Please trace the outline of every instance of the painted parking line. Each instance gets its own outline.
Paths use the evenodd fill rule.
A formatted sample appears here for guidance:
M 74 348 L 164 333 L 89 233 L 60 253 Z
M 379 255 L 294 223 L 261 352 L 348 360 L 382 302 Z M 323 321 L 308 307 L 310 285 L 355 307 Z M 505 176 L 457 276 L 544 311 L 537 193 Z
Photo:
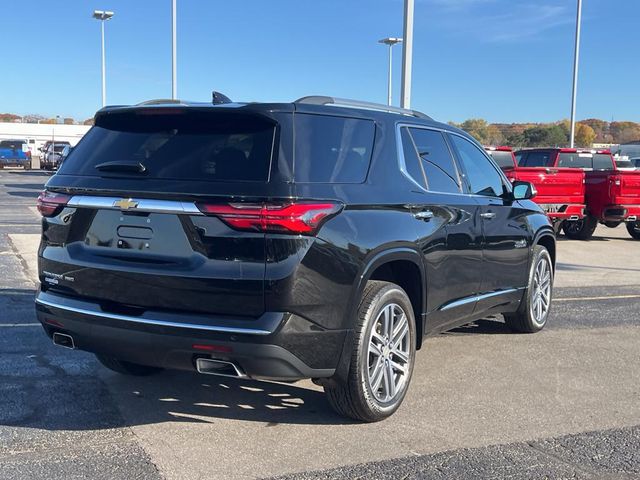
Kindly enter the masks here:
M 584 297 L 576 297 L 558 298 L 554 298 L 553 301 L 556 302 L 579 301 L 593 301 L 615 299 L 633 299 L 640 298 L 640 294 L 631 294 L 629 295 L 616 295 L 606 296 Z
M 17 323 L 19 324 L 13 323 L 15 324 L 0 324 L 0 328 L 22 327 L 31 327 L 42 326 L 42 324 L 40 323 Z

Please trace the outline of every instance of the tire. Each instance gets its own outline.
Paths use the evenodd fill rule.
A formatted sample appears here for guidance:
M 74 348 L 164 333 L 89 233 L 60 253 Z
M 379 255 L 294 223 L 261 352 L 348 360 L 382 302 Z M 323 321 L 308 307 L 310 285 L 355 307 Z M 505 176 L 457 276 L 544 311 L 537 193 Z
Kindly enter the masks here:
M 640 240 L 640 221 L 635 221 L 637 222 L 627 222 L 626 225 L 627 230 L 630 235 L 635 239 Z
M 25 171 L 27 170 L 31 170 L 32 168 L 31 163 L 27 163 L 26 165 L 25 163 L 23 167 Z
M 407 392 L 414 366 L 416 346 L 416 326 L 412 305 L 407 295 L 402 288 L 392 283 L 380 281 L 368 281 L 359 304 L 353 338 L 352 352 L 347 380 L 325 383 L 324 389 L 330 404 L 335 411 L 341 415 L 364 422 L 374 422 L 382 420 L 393 414 L 400 406 Z M 385 330 L 390 330 L 393 334 L 396 329 L 396 343 L 387 343 Z M 391 327 L 384 328 L 386 318 L 391 318 Z
M 569 222 L 569 221 L 564 222 L 563 231 L 568 238 L 576 240 L 587 240 L 591 238 L 597 226 L 598 222 L 597 218 L 590 216 L 583 217 L 583 219 Z
M 504 314 L 506 324 L 513 330 L 524 333 L 534 333 L 543 329 L 547 321 L 551 307 L 554 275 L 553 264 L 549 252 L 543 246 L 535 245 L 529 276 L 528 286 L 519 309 L 515 314 Z
M 155 367 L 138 364 L 120 360 L 114 357 L 99 354 L 95 354 L 97 358 L 102 365 L 111 370 L 121 374 L 133 376 L 146 376 L 155 374 L 161 372 L 163 369 L 159 367 Z

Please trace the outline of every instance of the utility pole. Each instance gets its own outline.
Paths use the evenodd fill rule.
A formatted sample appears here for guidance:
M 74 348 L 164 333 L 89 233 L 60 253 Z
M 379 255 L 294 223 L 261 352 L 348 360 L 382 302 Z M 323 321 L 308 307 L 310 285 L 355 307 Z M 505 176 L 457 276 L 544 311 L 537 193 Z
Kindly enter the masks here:
M 177 39 L 176 26 L 177 22 L 176 17 L 176 4 L 177 0 L 172 0 L 172 99 L 177 99 Z
M 411 88 L 412 62 L 413 30 L 414 0 L 404 0 L 404 24 L 402 70 L 401 101 L 401 108 L 410 108 Z
M 576 109 L 577 89 L 578 79 L 579 57 L 580 41 L 581 19 L 582 0 L 577 0 L 576 30 L 575 37 L 574 59 L 573 74 L 572 102 L 571 107 L 571 124 L 570 143 L 570 147 L 574 149 L 575 137 L 575 125 Z

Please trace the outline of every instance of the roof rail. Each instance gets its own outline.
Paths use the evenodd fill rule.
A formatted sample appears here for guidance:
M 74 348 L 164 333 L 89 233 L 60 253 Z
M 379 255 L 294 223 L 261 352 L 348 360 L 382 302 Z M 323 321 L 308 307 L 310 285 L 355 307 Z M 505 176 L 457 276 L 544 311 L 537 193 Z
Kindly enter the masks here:
M 294 101 L 293 103 L 298 104 L 323 105 L 334 104 L 332 105 L 379 111 L 383 111 L 416 117 L 425 119 L 432 120 L 429 116 L 419 111 L 407 109 L 381 104 L 370 102 L 347 99 L 337 98 L 326 96 L 305 96 Z
M 136 106 L 159 105 L 164 104 L 179 104 L 184 103 L 180 100 L 174 99 L 151 99 L 153 100 L 149 100 L 138 103 Z

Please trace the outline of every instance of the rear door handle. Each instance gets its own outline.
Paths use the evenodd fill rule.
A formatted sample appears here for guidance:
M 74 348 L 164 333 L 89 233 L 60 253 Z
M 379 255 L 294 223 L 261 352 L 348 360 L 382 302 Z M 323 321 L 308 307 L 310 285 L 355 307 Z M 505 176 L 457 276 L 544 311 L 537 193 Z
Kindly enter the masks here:
M 417 219 L 422 220 L 429 220 L 433 218 L 434 216 L 433 212 L 429 210 L 425 210 L 417 213 L 413 216 Z
M 480 214 L 481 218 L 486 219 L 492 219 L 496 217 L 496 214 L 492 212 L 485 212 L 487 213 L 482 213 Z

